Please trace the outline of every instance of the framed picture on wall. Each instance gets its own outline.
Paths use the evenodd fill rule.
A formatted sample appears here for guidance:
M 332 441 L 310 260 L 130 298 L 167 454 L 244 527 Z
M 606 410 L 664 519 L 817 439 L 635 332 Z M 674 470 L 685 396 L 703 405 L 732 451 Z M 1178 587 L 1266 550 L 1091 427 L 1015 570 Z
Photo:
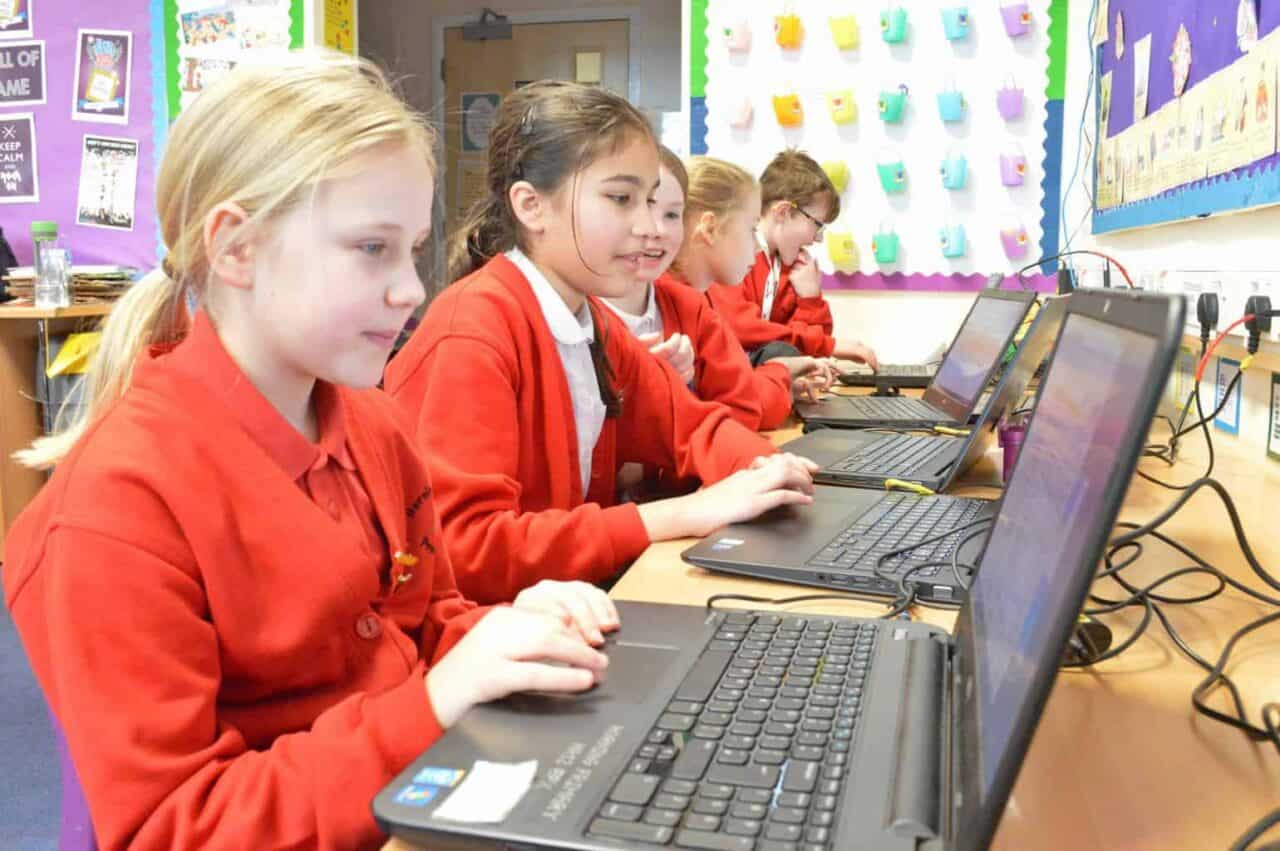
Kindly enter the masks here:
M 0 39 L 27 38 L 33 36 L 32 7 L 36 0 L 0 0 Z
M 72 116 L 73 120 L 114 124 L 128 124 L 130 74 L 132 55 L 132 33 L 127 31 L 87 30 L 78 30 L 74 96 Z
M 34 119 L 32 112 L 0 116 L 0 204 L 39 202 L 36 133 Z

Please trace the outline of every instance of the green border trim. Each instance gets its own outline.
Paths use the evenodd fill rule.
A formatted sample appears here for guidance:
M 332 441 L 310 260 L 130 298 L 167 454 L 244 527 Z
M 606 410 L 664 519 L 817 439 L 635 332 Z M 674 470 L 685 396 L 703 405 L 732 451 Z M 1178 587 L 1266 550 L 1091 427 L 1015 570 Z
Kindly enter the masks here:
M 690 98 L 705 97 L 707 78 L 707 0 L 691 0 L 691 9 L 689 25 L 690 29 Z
M 1046 90 L 1047 100 L 1064 100 L 1066 84 L 1068 29 L 1068 0 L 1052 0 L 1049 9 L 1050 20 L 1048 30 L 1049 46 L 1048 50 L 1049 60 L 1048 82 Z

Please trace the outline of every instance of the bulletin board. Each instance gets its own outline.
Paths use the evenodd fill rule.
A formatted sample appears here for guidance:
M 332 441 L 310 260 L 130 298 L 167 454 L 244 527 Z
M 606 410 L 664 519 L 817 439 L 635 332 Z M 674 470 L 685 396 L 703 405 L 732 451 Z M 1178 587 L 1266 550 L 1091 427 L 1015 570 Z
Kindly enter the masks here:
M 1099 28 L 1097 52 L 1094 179 L 1093 232 L 1101 233 L 1280 203 L 1280 157 L 1277 153 L 1277 65 L 1280 61 L 1280 4 L 1250 0 L 1255 26 L 1238 0 L 1205 3 L 1194 0 L 1167 0 L 1158 4 L 1136 0 L 1112 0 L 1100 4 L 1106 29 Z M 1150 36 L 1145 113 L 1141 112 L 1142 62 L 1146 52 L 1137 45 Z M 1180 70 L 1186 83 L 1179 97 L 1174 90 Z
M 849 170 L 840 218 L 827 231 L 845 271 L 837 271 L 831 252 L 817 251 L 829 287 L 928 290 L 974 289 L 993 272 L 1010 273 L 1057 248 L 1061 169 L 1062 90 L 1065 67 L 1066 4 L 1060 0 L 1033 0 L 1020 9 L 1023 26 L 1006 27 L 1004 1 L 964 5 L 947 0 L 894 4 L 776 2 L 747 5 L 726 0 L 694 1 L 691 10 L 691 150 L 733 160 L 757 174 L 778 150 L 798 146 L 823 162 L 841 160 Z M 800 126 L 782 127 L 773 100 L 796 96 L 804 113 Z M 900 122 L 885 121 L 880 107 L 905 85 L 908 97 Z M 961 187 L 943 185 L 942 161 L 963 158 L 967 177 Z M 900 9 L 906 13 L 905 37 L 899 42 L 882 25 L 882 14 Z M 997 100 L 1002 88 L 1021 91 L 1022 109 L 1005 117 Z M 797 21 L 802 32 L 794 47 L 779 46 L 775 25 Z M 876 254 L 883 232 L 898 237 L 898 255 Z M 964 105 L 957 121 L 945 121 L 939 93 L 948 93 L 946 118 L 954 119 L 957 95 Z M 1051 286 L 1044 276 L 1033 276 L 1037 287 Z M 848 36 L 848 20 L 858 29 L 853 43 Z M 845 101 L 853 104 L 857 115 L 850 121 Z M 1001 235 L 1011 236 L 1008 252 Z
M 0 225 L 21 263 L 31 263 L 30 221 L 51 220 L 58 222 L 60 233 L 76 264 L 118 264 L 148 267 L 155 264 L 157 238 L 154 208 L 154 140 L 150 0 L 117 0 L 109 5 L 72 0 L 21 0 L 20 6 L 29 13 L 32 33 L 20 37 L 44 43 L 45 86 L 44 103 L 18 106 L 0 104 L 0 125 L 18 114 L 31 114 L 34 148 L 24 154 L 35 154 L 38 200 L 0 204 Z M 86 147 L 91 151 L 112 147 L 132 149 L 136 174 L 129 228 L 118 218 L 109 226 L 80 223 L 80 180 Z M 93 32 L 126 33 L 131 37 L 111 36 L 110 48 L 99 51 L 101 68 L 118 76 L 119 84 L 108 100 L 119 103 L 120 109 L 79 109 L 78 104 L 77 58 Z M 80 56 L 82 79 L 89 75 L 92 56 Z M 18 39 L 5 37 L 0 27 L 0 48 Z M 113 45 L 128 43 L 127 53 Z M 127 111 L 127 117 L 113 114 Z
M 253 60 L 255 55 L 302 47 L 304 43 L 305 0 L 152 0 L 161 4 L 165 49 L 164 78 L 170 122 L 204 89 L 240 62 Z M 351 3 L 332 2 L 325 6 L 352 11 Z

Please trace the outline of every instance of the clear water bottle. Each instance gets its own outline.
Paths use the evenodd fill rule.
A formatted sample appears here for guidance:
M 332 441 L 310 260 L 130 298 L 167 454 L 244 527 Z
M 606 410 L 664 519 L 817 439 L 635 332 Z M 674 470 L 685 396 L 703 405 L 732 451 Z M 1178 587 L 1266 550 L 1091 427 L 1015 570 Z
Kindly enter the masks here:
M 33 264 L 36 275 L 34 290 L 35 307 L 50 309 L 71 306 L 71 268 L 69 252 L 59 244 L 57 223 L 50 221 L 32 222 L 31 229 L 34 260 Z

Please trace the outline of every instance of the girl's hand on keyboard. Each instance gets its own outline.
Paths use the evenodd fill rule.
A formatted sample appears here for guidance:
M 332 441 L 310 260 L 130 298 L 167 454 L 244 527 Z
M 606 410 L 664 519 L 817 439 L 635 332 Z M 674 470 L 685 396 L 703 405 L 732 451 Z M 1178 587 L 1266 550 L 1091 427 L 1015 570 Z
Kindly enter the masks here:
M 813 501 L 813 474 L 819 468 L 812 462 L 787 453 L 756 458 L 749 469 L 740 471 L 713 485 L 681 499 L 688 501 L 687 520 L 690 526 L 686 534 L 703 536 L 723 526 L 752 519 L 765 512 L 783 505 L 807 505 Z
M 607 657 L 589 646 L 573 625 L 573 618 L 566 614 L 560 617 L 513 607 L 494 607 L 426 674 L 425 687 L 437 719 L 443 728 L 451 727 L 470 707 L 522 691 L 577 692 L 587 690 L 601 680 L 608 663 Z

